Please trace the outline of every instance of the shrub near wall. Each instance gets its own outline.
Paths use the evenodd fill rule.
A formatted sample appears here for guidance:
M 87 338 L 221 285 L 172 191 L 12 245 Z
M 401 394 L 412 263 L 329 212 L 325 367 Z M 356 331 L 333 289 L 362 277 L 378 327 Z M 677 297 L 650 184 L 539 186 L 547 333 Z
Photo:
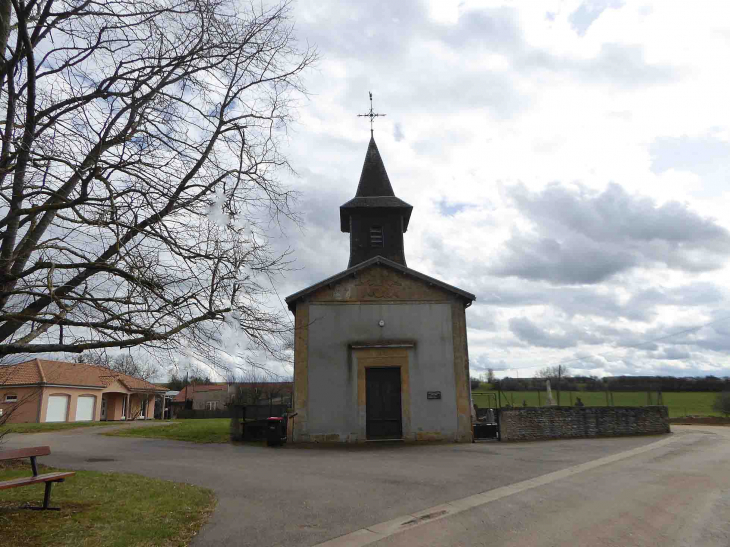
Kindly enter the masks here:
M 659 434 L 670 432 L 667 406 L 648 406 L 646 407 L 544 407 L 505 409 L 500 410 L 500 439 L 504 441 L 520 441 L 567 438 Z
M 191 409 L 186 409 L 184 410 L 180 410 L 174 415 L 178 419 L 201 419 L 224 418 L 230 418 L 231 414 L 228 409 L 205 410 Z

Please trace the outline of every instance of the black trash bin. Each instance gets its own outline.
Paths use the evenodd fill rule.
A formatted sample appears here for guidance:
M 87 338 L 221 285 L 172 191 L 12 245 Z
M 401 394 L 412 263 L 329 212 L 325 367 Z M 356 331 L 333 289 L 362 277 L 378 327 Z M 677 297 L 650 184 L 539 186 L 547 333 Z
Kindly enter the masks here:
M 267 419 L 267 446 L 280 446 L 286 442 L 287 438 L 286 423 L 286 419 L 282 417 L 271 417 Z

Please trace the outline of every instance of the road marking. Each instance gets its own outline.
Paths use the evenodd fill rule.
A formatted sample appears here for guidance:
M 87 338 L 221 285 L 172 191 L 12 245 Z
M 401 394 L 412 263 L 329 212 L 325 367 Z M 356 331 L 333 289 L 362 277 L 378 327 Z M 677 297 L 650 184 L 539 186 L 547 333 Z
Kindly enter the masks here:
M 401 516 L 394 519 L 373 525 L 319 544 L 314 547 L 360 547 L 368 545 L 395 534 L 489 503 L 505 497 L 538 487 L 587 471 L 659 448 L 675 441 L 678 437 L 673 435 L 659 441 L 640 447 L 594 460 L 513 484 L 486 491 L 417 512 Z

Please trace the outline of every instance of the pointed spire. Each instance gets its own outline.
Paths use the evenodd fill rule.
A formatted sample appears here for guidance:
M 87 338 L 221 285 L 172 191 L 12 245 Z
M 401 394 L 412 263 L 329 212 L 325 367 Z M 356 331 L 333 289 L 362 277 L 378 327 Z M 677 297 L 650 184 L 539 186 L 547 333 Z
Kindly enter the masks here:
M 390 182 L 383 162 L 376 144 L 373 137 L 371 136 L 356 194 L 356 197 L 368 197 L 395 196 L 393 189 Z

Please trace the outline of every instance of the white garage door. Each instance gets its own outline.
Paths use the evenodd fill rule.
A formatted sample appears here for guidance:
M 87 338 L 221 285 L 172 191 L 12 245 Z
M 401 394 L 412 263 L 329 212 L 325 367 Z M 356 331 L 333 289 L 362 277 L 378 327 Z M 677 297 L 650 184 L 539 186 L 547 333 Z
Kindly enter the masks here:
M 62 395 L 53 395 L 48 397 L 48 403 L 46 419 L 47 422 L 65 422 L 67 418 L 68 400 L 68 396 Z
M 94 418 L 94 414 L 95 396 L 79 396 L 77 399 L 77 404 L 75 421 L 92 421 Z

